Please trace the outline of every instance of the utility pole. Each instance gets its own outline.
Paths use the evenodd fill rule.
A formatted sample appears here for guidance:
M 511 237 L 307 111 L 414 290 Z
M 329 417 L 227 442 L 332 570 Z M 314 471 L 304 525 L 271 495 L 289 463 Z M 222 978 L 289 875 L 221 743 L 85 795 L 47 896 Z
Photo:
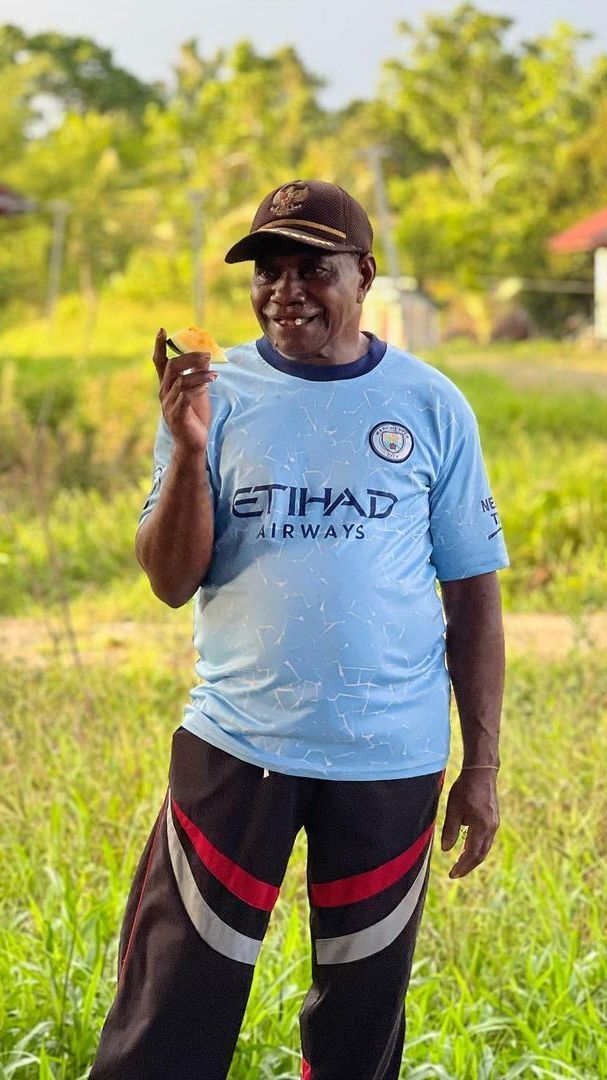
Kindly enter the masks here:
M 372 145 L 363 151 L 363 156 L 368 160 L 373 174 L 376 204 L 384 250 L 386 255 L 387 269 L 397 295 L 400 308 L 403 339 L 403 347 L 408 348 L 408 323 L 405 296 L 400 283 L 400 271 L 398 255 L 393 235 L 381 162 L 386 153 L 385 149 L 377 145 Z
M 594 327 L 597 340 L 603 342 L 607 341 L 607 246 L 597 247 L 594 253 L 595 283 Z
M 53 214 L 52 239 L 49 261 L 46 312 L 49 319 L 53 318 L 56 305 L 59 294 L 64 250 L 66 221 L 70 206 L 69 202 L 57 199 L 49 201 L 48 205 Z
M 193 301 L 194 321 L 196 325 L 202 326 L 204 311 L 204 280 L 202 258 L 203 232 L 203 206 L 205 194 L 203 189 L 194 189 L 189 192 L 189 197 L 193 207 L 192 236 L 193 295 Z

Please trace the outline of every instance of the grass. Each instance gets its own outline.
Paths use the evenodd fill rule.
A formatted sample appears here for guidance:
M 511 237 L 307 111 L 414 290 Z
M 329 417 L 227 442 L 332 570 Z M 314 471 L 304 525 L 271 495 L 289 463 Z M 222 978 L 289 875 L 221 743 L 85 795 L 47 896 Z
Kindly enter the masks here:
M 131 876 L 166 789 L 170 740 L 191 683 L 190 608 L 173 611 L 157 602 L 134 559 L 132 536 L 148 486 L 158 403 L 150 352 L 156 326 L 174 327 L 191 321 L 186 305 L 163 305 L 156 315 L 138 305 L 103 300 L 95 324 L 89 324 L 73 298 L 64 297 L 53 325 L 35 319 L 0 334 L 0 615 L 32 616 L 32 651 L 43 651 L 48 622 L 68 605 L 82 641 L 91 622 L 108 624 L 105 662 L 98 650 L 80 666 L 69 667 L 70 649 L 47 648 L 44 667 L 0 662 L 3 753 L 0 811 L 3 874 L 0 880 L 0 1080 L 85 1080 L 114 990 L 118 933 Z M 502 823 L 489 859 L 466 879 L 452 882 L 446 876 L 457 855 L 434 849 L 430 886 L 407 1003 L 408 1033 L 402 1076 L 410 1080 L 504 1080 L 544 1078 L 597 1080 L 607 1075 L 607 962 L 604 945 L 604 900 L 607 884 L 607 787 L 604 764 L 607 670 L 605 654 L 573 651 L 564 661 L 544 664 L 531 657 L 511 660 L 504 716 L 500 786 Z M 504 524 L 513 568 L 500 576 L 507 610 L 583 614 L 607 605 L 607 476 L 604 466 L 607 397 L 576 388 L 565 394 L 551 380 L 555 367 L 605 372 L 605 353 L 546 341 L 484 348 L 454 342 L 428 357 L 449 374 L 469 398 L 478 418 L 488 467 Z M 300 834 L 260 958 L 230 1080 L 292 1080 L 299 1075 L 298 1011 L 310 981 L 304 837 Z M 217 337 L 224 344 L 254 336 L 244 297 L 239 323 L 227 309 L 218 314 Z M 125 653 L 113 651 L 111 622 L 139 619 L 140 646 Z M 520 362 L 547 373 L 544 389 L 518 388 L 504 371 Z M 454 743 L 438 826 L 462 746 L 454 719 Z M 161 634 L 144 633 L 152 621 L 162 626 Z
M 527 340 L 513 342 L 505 340 L 493 342 L 489 345 L 478 343 L 462 337 L 450 340 L 432 349 L 433 362 L 449 364 L 454 357 L 458 365 L 491 367 L 505 363 L 514 367 L 521 365 L 531 365 L 549 372 L 555 368 L 576 371 L 605 373 L 607 365 L 607 351 L 604 345 L 587 340 L 569 340 L 557 341 L 553 339 L 533 337 Z
M 470 877 L 452 883 L 446 875 L 456 856 L 434 847 L 432 875 L 408 999 L 408 1035 L 402 1077 L 476 1080 L 545 1077 L 590 1079 L 607 1075 L 607 959 L 604 947 L 604 897 L 607 886 L 607 785 L 603 761 L 607 667 L 604 654 L 571 654 L 564 663 L 544 666 L 522 659 L 511 664 L 503 726 L 500 789 L 502 823 L 491 855 Z M 0 806 L 3 864 L 0 942 L 0 1078 L 80 1080 L 86 1076 L 101 1025 L 113 995 L 118 931 L 131 875 L 165 791 L 171 733 L 178 724 L 191 679 L 189 667 L 146 652 L 136 665 L 90 667 L 82 671 L 50 666 L 36 673 L 8 665 L 0 676 L 5 751 Z M 262 951 L 230 1080 L 296 1078 L 299 1067 L 297 1015 L 309 980 L 303 834 L 299 836 Z M 439 813 L 439 827 L 462 744 L 454 721 L 452 757 Z
M 0 613 L 7 615 L 41 614 L 64 593 L 74 602 L 106 604 L 111 593 L 121 613 L 124 589 L 130 595 L 140 574 L 133 555 L 134 528 L 150 482 L 152 442 L 158 415 L 156 374 L 129 337 L 130 356 L 109 350 L 104 360 L 73 355 L 63 363 L 36 353 L 29 359 L 6 353 L 0 367 L 0 502 L 5 512 L 0 518 Z M 510 610 L 589 612 L 607 605 L 607 473 L 604 467 L 607 395 L 572 389 L 569 393 L 517 388 L 493 372 L 458 368 L 456 352 L 445 369 L 465 393 L 477 414 L 489 474 L 504 526 L 513 569 L 502 577 L 505 607 Z M 149 594 L 140 594 L 136 611 L 140 618 L 153 617 Z M 50 558 L 49 543 L 56 547 L 56 558 Z

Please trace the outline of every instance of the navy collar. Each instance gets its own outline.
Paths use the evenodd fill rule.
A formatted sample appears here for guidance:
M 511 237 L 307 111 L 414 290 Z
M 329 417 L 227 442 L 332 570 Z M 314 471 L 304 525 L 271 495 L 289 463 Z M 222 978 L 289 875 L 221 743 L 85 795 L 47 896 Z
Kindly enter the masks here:
M 286 374 L 313 381 L 323 381 L 347 379 L 355 378 L 368 373 L 380 363 L 387 349 L 387 343 L 370 332 L 362 331 L 369 340 L 370 344 L 366 354 L 352 362 L 336 365 L 322 365 L 288 360 L 281 353 L 276 350 L 266 336 L 259 338 L 256 342 L 257 349 L 264 360 L 276 369 Z

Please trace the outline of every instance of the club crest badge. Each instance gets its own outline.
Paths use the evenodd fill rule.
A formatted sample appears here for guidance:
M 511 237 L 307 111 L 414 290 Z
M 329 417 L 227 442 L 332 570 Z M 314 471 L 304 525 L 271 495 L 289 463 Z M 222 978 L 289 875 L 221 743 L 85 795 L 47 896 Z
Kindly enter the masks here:
M 385 421 L 375 425 L 369 435 L 369 441 L 372 449 L 377 455 L 385 460 L 393 462 L 403 462 L 407 460 L 413 451 L 414 445 L 413 435 L 407 427 L 401 423 Z
M 305 201 L 309 194 L 309 188 L 305 184 L 300 186 L 292 184 L 279 189 L 275 194 L 272 201 L 270 209 L 272 213 L 278 216 L 293 214 L 297 212 Z

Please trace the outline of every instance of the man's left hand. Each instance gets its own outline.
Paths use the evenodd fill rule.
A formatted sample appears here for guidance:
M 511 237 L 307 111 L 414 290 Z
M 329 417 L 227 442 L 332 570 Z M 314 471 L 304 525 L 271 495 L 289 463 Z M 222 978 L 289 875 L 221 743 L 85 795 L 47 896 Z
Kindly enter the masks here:
M 499 823 L 499 812 L 496 785 L 496 770 L 481 768 L 463 770 L 450 789 L 448 797 L 441 839 L 441 850 L 450 850 L 456 842 L 461 828 L 467 826 L 464 848 L 459 858 L 449 872 L 449 878 L 464 877 L 485 859 L 492 845 Z

